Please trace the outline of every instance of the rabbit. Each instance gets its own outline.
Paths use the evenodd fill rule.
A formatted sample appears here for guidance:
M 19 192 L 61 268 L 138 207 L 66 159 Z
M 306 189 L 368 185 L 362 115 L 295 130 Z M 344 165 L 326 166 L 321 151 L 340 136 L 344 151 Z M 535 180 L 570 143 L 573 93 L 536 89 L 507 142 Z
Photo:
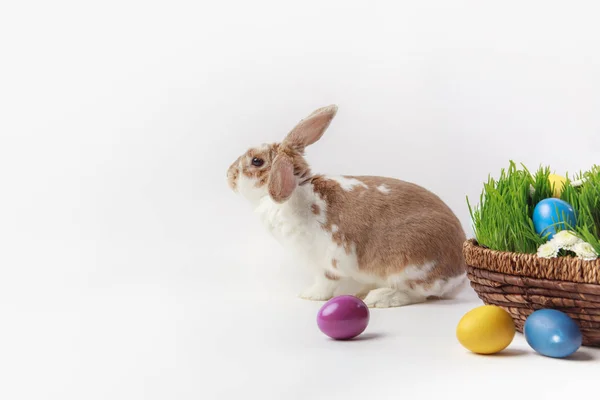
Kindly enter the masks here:
M 372 176 L 330 176 L 313 173 L 304 157 L 305 149 L 320 139 L 337 113 L 339 107 L 331 105 L 316 110 L 298 123 L 287 135 L 281 143 L 272 143 L 249 149 L 232 163 L 227 172 L 227 180 L 230 188 L 248 200 L 270 233 L 286 248 L 301 256 L 314 275 L 314 282 L 299 296 L 305 300 L 326 301 L 340 294 L 350 294 L 361 298 L 368 307 L 386 308 L 421 303 L 430 299 L 453 298 L 466 283 L 466 266 L 462 251 L 466 236 L 458 218 L 438 196 L 418 185 L 392 178 Z M 343 286 L 354 286 L 352 290 L 344 292 Z

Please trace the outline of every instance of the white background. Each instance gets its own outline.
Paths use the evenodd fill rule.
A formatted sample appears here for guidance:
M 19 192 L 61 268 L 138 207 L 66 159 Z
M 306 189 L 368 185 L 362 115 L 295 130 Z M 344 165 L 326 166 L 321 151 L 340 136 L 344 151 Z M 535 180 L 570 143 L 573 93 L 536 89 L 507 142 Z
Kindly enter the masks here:
M 101 1 L 2 1 L 0 22 L 0 399 L 236 399 L 254 396 L 263 399 L 358 399 L 439 398 L 454 393 L 461 398 L 518 398 L 519 392 L 546 399 L 585 396 L 598 379 L 599 352 L 583 348 L 574 360 L 553 360 L 534 355 L 520 335 L 503 357 L 480 357 L 469 354 L 455 341 L 454 329 L 463 313 L 480 304 L 469 289 L 455 301 L 375 311 L 363 340 L 347 343 L 330 342 L 317 330 L 314 319 L 320 305 L 295 298 L 309 278 L 263 231 L 245 203 L 226 188 L 225 169 L 248 146 L 281 139 L 296 122 L 317 107 L 336 102 L 341 109 L 325 137 L 307 153 L 315 171 L 336 174 L 381 174 L 416 182 L 438 193 L 455 211 L 471 236 L 465 195 L 477 200 L 484 180 L 514 160 L 534 169 L 542 163 L 561 173 L 586 169 L 600 160 L 600 27 L 595 2 L 469 1 L 161 1 L 109 0 Z

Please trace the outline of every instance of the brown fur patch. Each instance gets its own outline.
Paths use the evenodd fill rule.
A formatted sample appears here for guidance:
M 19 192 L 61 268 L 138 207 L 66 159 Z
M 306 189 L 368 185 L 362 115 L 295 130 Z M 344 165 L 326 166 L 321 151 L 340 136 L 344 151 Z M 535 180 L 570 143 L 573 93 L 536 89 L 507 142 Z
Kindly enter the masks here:
M 254 185 L 258 187 L 264 186 L 267 182 L 269 178 L 269 169 L 262 169 L 257 172 L 255 177 L 259 181 Z
M 332 259 L 332 265 L 334 269 L 337 269 L 337 263 L 338 263 L 336 259 Z
M 358 185 L 348 191 L 343 189 L 339 183 L 321 176 L 315 176 L 312 180 L 315 192 L 327 203 L 325 230 L 331 232 L 334 241 L 348 252 L 355 249 L 360 270 L 383 277 L 399 273 L 409 265 L 418 266 L 432 261 L 436 263 L 433 269 L 427 274 L 426 281 L 432 282 L 440 278 L 456 276 L 464 272 L 465 262 L 462 253 L 462 245 L 465 239 L 465 234 L 458 219 L 448 207 L 439 197 L 427 190 L 414 184 L 390 178 L 365 176 L 359 177 L 350 177 L 366 184 L 368 188 Z M 375 188 L 383 183 L 392 191 L 384 194 Z M 332 225 L 338 226 L 338 232 L 332 232 Z
M 316 204 L 312 204 L 311 206 L 311 210 L 313 214 L 318 215 L 320 214 L 320 207 Z

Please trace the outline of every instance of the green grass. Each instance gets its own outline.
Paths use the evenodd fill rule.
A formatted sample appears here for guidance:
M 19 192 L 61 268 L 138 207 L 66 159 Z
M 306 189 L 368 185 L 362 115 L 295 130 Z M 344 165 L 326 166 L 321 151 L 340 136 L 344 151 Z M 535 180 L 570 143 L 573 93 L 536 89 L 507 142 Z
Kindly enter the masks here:
M 600 255 L 600 166 L 595 166 L 585 173 L 580 173 L 575 176 L 573 180 L 579 180 L 583 179 L 584 183 L 580 186 L 574 187 L 571 180 L 567 175 L 567 181 L 564 187 L 561 195 L 561 199 L 571 204 L 575 210 L 577 215 L 577 224 L 572 229 L 581 239 L 591 244 Z
M 490 176 L 484 186 L 478 206 L 472 206 L 467 196 L 467 202 L 472 220 L 476 239 L 479 244 L 495 250 L 534 254 L 537 248 L 548 240 L 535 232 L 532 217 L 533 211 L 538 202 L 552 196 L 553 189 L 549 182 L 550 169 L 542 166 L 533 174 L 524 165 L 520 170 L 512 160 L 508 169 L 502 169 L 499 177 L 495 179 Z M 600 253 L 600 167 L 595 167 L 588 172 L 576 176 L 575 180 L 585 178 L 585 184 L 575 188 L 568 176 L 561 198 L 572 205 L 578 216 L 576 227 L 568 227 L 575 231 L 579 237 L 589 243 Z

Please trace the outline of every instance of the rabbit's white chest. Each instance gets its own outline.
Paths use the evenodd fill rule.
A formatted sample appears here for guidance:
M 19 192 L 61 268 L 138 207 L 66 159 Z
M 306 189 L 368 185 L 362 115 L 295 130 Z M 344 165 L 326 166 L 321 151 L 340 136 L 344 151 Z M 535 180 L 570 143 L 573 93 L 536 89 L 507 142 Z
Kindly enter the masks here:
M 354 276 L 358 270 L 358 263 L 355 251 L 348 252 L 333 241 L 331 233 L 326 231 L 323 226 L 326 222 L 326 203 L 313 193 L 312 187 L 308 186 L 298 189 L 292 198 L 283 204 L 277 204 L 267 197 L 262 200 L 256 211 L 267 229 L 283 246 L 307 264 L 321 271 L 327 271 L 342 276 Z
M 312 259 L 320 257 L 324 251 L 322 240 L 320 237 L 324 233 L 321 227 L 319 220 L 320 215 L 314 213 L 311 205 L 316 204 L 317 200 L 313 198 L 312 203 L 305 192 L 303 197 L 301 192 L 283 204 L 277 204 L 267 197 L 262 200 L 259 206 L 256 210 L 268 231 L 287 249 L 305 257 Z
M 299 212 L 288 207 L 270 202 L 272 204 L 262 204 L 259 214 L 263 223 L 270 233 L 285 246 L 296 246 L 305 247 L 309 245 L 314 234 L 314 229 L 311 225 L 310 216 L 306 213 Z

